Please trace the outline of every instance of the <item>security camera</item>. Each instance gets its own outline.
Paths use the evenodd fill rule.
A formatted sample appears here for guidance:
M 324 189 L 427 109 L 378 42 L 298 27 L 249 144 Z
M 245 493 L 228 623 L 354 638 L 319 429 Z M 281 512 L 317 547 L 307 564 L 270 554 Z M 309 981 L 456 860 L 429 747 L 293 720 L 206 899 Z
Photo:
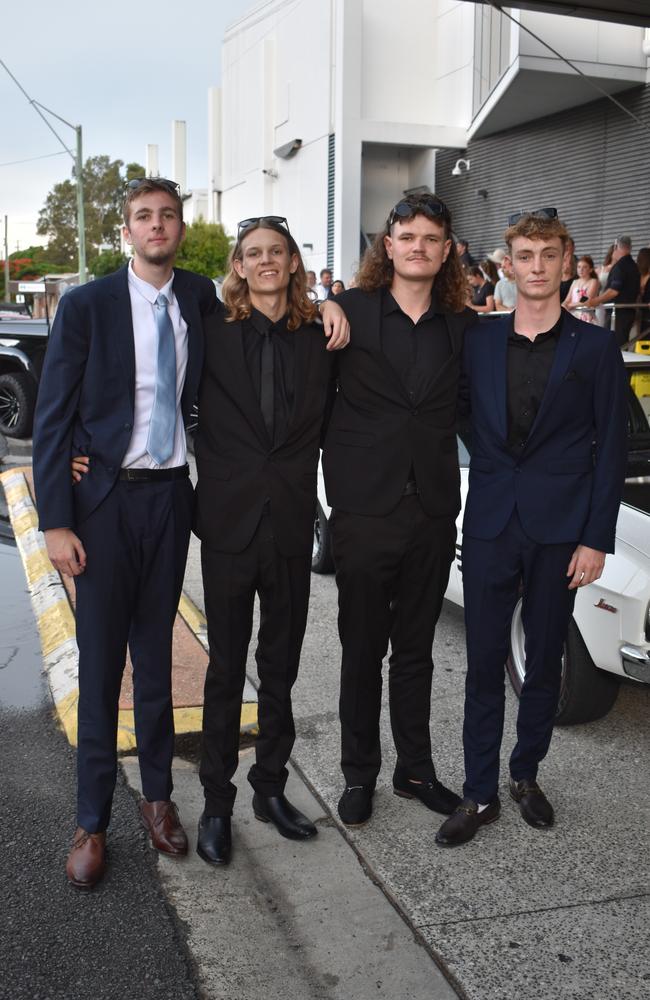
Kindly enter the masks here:
M 452 176 L 461 176 L 462 172 L 463 172 L 461 168 L 463 165 L 468 173 L 469 172 L 470 166 L 470 160 L 461 158 L 457 160 L 455 165 L 451 172 Z
M 302 145 L 302 139 L 295 139 L 284 144 L 273 150 L 275 156 L 281 159 L 287 159 L 295 155 Z

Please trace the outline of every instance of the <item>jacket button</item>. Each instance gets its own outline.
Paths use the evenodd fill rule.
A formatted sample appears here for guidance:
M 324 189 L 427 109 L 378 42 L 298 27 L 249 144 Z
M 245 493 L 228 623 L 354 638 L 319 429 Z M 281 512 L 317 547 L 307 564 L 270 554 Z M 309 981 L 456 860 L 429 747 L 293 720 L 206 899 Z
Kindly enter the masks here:
M 126 423 L 122 426 L 124 426 L 124 430 L 130 431 L 132 429 L 132 425 L 130 423 Z

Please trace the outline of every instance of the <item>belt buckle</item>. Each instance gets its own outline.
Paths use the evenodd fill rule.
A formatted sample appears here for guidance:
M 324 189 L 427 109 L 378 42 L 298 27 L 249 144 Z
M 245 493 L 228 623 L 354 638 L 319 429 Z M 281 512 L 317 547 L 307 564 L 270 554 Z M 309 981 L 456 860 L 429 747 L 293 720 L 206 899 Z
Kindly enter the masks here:
M 138 471 L 131 468 L 123 469 L 123 473 L 125 473 L 125 477 L 127 481 L 136 481 L 137 478 L 136 471 Z

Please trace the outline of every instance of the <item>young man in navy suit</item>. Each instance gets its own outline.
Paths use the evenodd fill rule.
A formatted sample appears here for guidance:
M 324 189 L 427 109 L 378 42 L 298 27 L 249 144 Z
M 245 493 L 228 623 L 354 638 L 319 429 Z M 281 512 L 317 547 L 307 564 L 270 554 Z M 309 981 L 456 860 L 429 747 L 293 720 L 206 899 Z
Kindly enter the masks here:
M 128 644 L 133 665 L 135 722 L 143 792 L 140 814 L 156 849 L 169 855 L 186 854 L 187 840 L 171 796 L 174 735 L 171 684 L 172 631 L 184 573 L 193 509 L 193 493 L 187 464 L 184 425 L 197 392 L 203 354 L 202 316 L 218 307 L 214 285 L 208 278 L 173 268 L 176 251 L 185 233 L 178 185 L 166 180 L 149 178 L 129 184 L 124 207 L 124 235 L 133 248 L 132 263 L 116 273 L 71 290 L 59 304 L 44 365 L 36 413 L 34 437 L 34 477 L 40 523 L 54 567 L 75 578 L 77 640 L 79 648 L 78 761 L 77 827 L 66 869 L 69 881 L 78 888 L 92 888 L 105 873 L 106 837 L 116 776 L 116 736 L 119 694 Z M 73 487 L 69 462 L 74 455 L 90 456 L 88 472 Z
M 512 615 L 523 584 L 522 616 L 526 635 L 526 673 L 518 710 L 516 745 L 511 755 L 509 789 L 527 823 L 538 830 L 554 825 L 554 810 L 537 783 L 538 766 L 548 751 L 560 691 L 562 651 L 578 587 L 585 586 L 602 576 L 606 552 L 614 552 L 615 528 L 625 472 L 626 450 L 626 384 L 621 355 L 614 334 L 583 322 L 561 309 L 559 291 L 568 234 L 553 208 L 512 216 L 506 237 L 517 287 L 517 306 L 512 316 L 467 330 L 464 349 L 462 402 L 470 402 L 472 425 L 472 456 L 463 531 L 463 566 L 468 666 L 463 737 L 466 775 L 463 801 L 436 834 L 439 846 L 457 846 L 472 839 L 479 827 L 499 818 L 498 778 L 505 703 L 504 674 Z

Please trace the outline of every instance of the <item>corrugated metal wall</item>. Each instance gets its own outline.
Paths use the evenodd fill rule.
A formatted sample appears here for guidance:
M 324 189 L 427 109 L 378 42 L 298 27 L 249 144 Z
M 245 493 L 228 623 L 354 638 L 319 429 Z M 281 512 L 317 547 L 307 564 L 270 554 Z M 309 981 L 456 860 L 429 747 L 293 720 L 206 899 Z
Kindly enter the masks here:
M 450 206 L 456 234 L 469 240 L 472 255 L 478 257 L 501 245 L 507 214 L 522 209 L 555 206 L 575 239 L 578 253 L 591 253 L 598 264 L 616 235 L 631 235 L 634 255 L 641 246 L 650 246 L 650 86 L 619 93 L 616 98 L 647 125 L 644 129 L 609 101 L 604 99 L 469 143 L 467 150 L 441 150 L 436 157 L 436 193 Z M 451 170 L 460 155 L 471 160 L 471 170 L 460 177 L 451 177 Z M 488 190 L 487 198 L 477 195 L 479 189 Z

